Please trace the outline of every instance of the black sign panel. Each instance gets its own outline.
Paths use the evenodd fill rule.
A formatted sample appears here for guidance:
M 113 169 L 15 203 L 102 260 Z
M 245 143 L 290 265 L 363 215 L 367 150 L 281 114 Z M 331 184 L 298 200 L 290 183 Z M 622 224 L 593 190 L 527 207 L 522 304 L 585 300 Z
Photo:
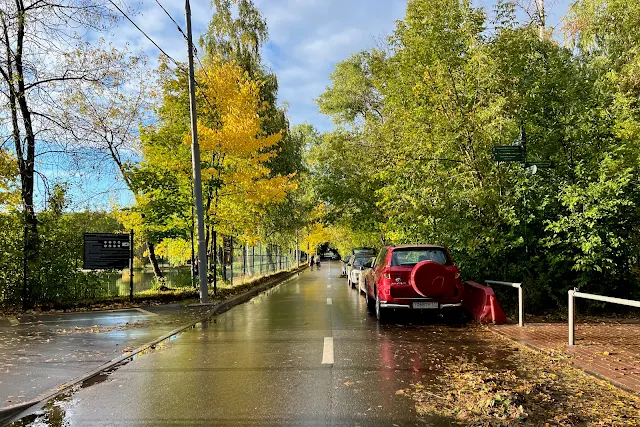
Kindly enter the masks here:
M 84 269 L 96 270 L 117 269 L 125 269 L 129 267 L 130 255 L 130 234 L 95 233 L 84 233 Z
M 555 165 L 551 162 L 544 162 L 540 161 L 542 162 L 527 162 L 526 165 L 528 167 L 534 165 L 535 165 L 540 169 L 547 169 L 555 167 L 553 166 Z
M 515 145 L 517 146 L 497 146 L 493 148 L 493 157 L 495 161 L 502 162 L 525 162 L 525 151 L 523 147 Z

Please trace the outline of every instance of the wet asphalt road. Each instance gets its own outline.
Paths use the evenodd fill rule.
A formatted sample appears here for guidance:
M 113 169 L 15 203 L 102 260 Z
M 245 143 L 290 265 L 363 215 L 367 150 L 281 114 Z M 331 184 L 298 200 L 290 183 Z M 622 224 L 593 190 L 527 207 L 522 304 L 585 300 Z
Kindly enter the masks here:
M 464 325 L 447 326 L 435 319 L 414 323 L 412 317 L 402 316 L 390 324 L 381 325 L 366 312 L 365 300 L 339 277 L 340 263 L 324 263 L 320 271 L 308 271 L 252 300 L 174 337 L 146 354 L 47 405 L 44 411 L 17 424 L 85 426 L 119 425 L 144 426 L 189 425 L 264 425 L 319 426 L 342 425 L 358 426 L 429 425 L 449 425 L 448 420 L 423 420 L 416 414 L 414 402 L 397 392 L 414 382 L 425 381 L 437 374 L 442 360 L 463 352 L 473 351 L 492 357 L 489 343 L 474 340 Z

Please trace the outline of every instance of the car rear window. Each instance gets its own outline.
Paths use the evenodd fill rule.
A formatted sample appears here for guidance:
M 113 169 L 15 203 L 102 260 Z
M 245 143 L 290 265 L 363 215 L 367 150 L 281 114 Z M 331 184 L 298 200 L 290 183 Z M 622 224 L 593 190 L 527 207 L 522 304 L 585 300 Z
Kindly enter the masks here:
M 354 247 L 353 252 L 356 256 L 363 255 L 375 255 L 375 250 L 372 248 L 355 248 Z
M 391 260 L 391 266 L 412 266 L 422 261 L 428 260 L 436 262 L 443 265 L 450 265 L 451 263 L 444 249 L 437 248 L 401 248 L 393 250 Z
M 356 257 L 354 261 L 353 262 L 353 266 L 356 267 L 360 267 L 368 261 L 370 257 Z

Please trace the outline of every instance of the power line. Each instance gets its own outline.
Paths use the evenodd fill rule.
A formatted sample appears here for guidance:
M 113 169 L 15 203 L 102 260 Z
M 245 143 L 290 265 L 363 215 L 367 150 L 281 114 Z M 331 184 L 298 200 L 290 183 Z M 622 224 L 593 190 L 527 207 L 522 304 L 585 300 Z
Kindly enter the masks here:
M 162 4 L 157 0 L 155 0 L 158 5 L 171 20 L 175 25 L 180 33 L 182 34 L 184 38 L 188 41 L 188 38 L 180 26 Z
M 167 53 L 143 30 L 139 26 L 119 7 L 111 0 L 107 0 L 138 30 L 142 34 L 164 55 L 169 59 L 183 72 L 188 74 L 188 71 L 177 61 Z M 180 27 L 176 22 L 161 4 L 156 0 L 156 1 L 160 6 L 176 25 L 181 33 L 186 37 L 185 34 Z M 202 93 L 202 96 L 212 109 L 215 109 L 212 104 L 204 93 Z M 203 90 L 202 86 L 194 79 L 196 85 L 199 89 Z M 190 47 L 195 50 L 192 42 Z M 202 67 L 202 64 L 198 57 L 198 61 Z M 203 67 L 203 68 L 206 74 L 206 69 Z M 197 57 L 197 51 L 196 53 L 196 59 Z
M 178 23 L 166 9 L 159 1 L 160 0 L 155 0 L 158 5 L 164 12 L 174 24 L 179 32 L 180 32 L 187 42 L 189 41 L 187 36 Z M 192 42 L 190 48 L 193 49 L 193 53 L 201 68 L 207 76 L 207 78 L 210 78 L 206 69 L 199 58 L 197 48 Z
M 111 0 L 107 0 L 132 24 L 132 25 L 148 39 L 156 48 L 168 58 L 177 66 L 182 69 L 182 68 L 178 62 L 164 51 L 158 44 L 139 27 L 126 13 Z

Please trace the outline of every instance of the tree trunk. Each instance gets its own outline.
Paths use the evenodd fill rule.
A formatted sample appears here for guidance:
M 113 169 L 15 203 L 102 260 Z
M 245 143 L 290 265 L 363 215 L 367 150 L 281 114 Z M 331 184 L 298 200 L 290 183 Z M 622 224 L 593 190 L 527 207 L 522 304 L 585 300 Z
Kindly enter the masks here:
M 35 140 L 33 129 L 31 111 L 27 103 L 23 63 L 23 55 L 25 28 L 25 12 L 23 2 L 17 2 L 18 12 L 16 40 L 16 53 L 11 52 L 8 24 L 5 20 L 6 15 L 2 14 L 3 40 L 7 51 L 6 71 L 1 73 L 9 88 L 9 106 L 11 111 L 12 133 L 18 162 L 21 185 L 21 194 L 24 216 L 23 269 L 23 309 L 32 308 L 37 300 L 33 289 L 34 279 L 33 275 L 37 270 L 39 254 L 37 219 L 33 202 L 34 190 Z M 24 148 L 19 123 L 18 112 L 19 108 L 24 134 Z
M 157 279 L 164 283 L 165 279 L 165 278 L 159 266 L 155 253 L 155 247 L 153 243 L 149 242 L 147 242 L 149 253 L 149 259 L 151 262 L 153 267 L 154 273 Z

